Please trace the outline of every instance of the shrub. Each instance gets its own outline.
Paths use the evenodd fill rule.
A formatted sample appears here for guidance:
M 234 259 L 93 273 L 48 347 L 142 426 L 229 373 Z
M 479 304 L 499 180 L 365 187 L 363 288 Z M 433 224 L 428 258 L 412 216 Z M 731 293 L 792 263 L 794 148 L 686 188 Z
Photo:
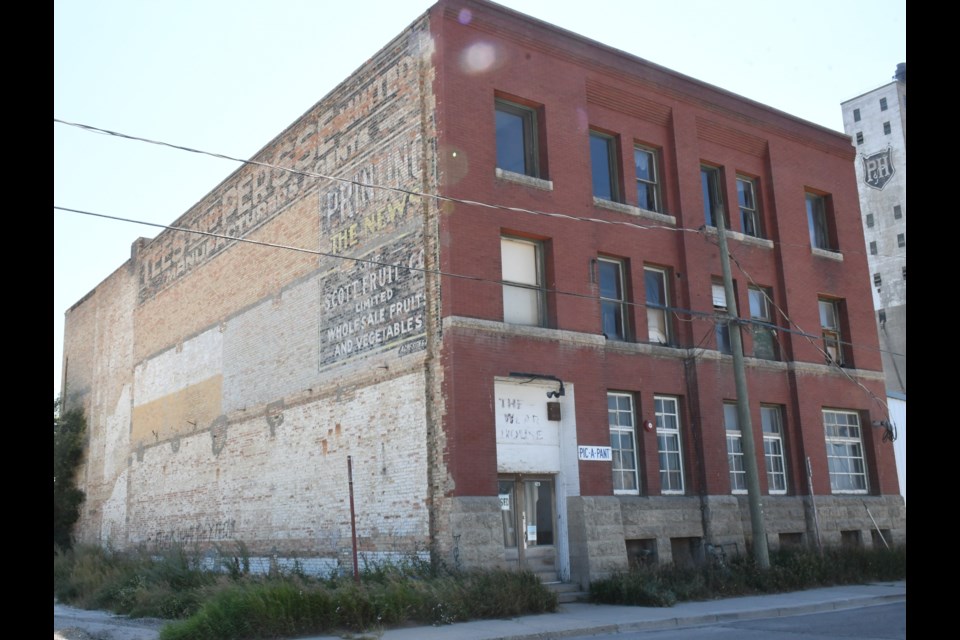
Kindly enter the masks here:
M 750 556 L 738 557 L 722 565 L 708 564 L 698 568 L 679 568 L 672 565 L 657 567 L 637 567 L 628 573 L 620 573 L 590 584 L 590 601 L 601 603 L 649 606 L 672 606 L 676 601 L 697 600 L 761 593 L 771 593 L 842 584 L 854 584 L 877 580 L 893 580 L 906 578 L 906 551 L 904 547 L 874 550 L 830 549 L 821 555 L 807 550 L 783 550 L 770 554 L 771 566 L 765 570 L 759 568 Z
M 349 576 L 333 575 L 322 579 L 305 576 L 302 569 L 261 575 L 249 574 L 247 549 L 240 544 L 237 555 L 226 559 L 220 572 L 204 571 L 197 555 L 175 546 L 154 557 L 143 553 L 115 553 L 109 549 L 83 546 L 55 552 L 54 575 L 55 597 L 79 606 L 105 609 L 130 615 L 182 619 L 166 626 L 161 633 L 162 640 L 289 637 L 337 630 L 362 631 L 400 624 L 444 624 L 478 618 L 503 617 L 552 611 L 557 608 L 557 596 L 546 588 L 533 573 L 512 571 L 450 571 L 419 560 L 366 567 L 359 585 Z
M 85 493 L 77 487 L 75 475 L 84 453 L 83 439 L 86 428 L 86 422 L 82 411 L 75 409 L 60 414 L 60 399 L 54 401 L 54 472 L 53 477 L 54 521 L 53 534 L 54 548 L 68 549 L 72 544 L 72 530 L 80 514 L 80 506 L 85 499 Z

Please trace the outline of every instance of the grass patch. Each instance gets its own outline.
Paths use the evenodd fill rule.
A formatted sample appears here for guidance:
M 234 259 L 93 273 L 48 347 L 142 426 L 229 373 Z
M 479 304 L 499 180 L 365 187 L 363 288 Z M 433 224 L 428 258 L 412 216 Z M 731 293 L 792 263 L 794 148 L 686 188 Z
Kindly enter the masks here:
M 774 593 L 845 584 L 861 584 L 869 581 L 906 579 L 906 547 L 897 548 L 868 550 L 836 549 L 825 550 L 823 555 L 804 550 L 781 550 L 770 554 L 770 569 L 761 570 L 750 556 L 739 557 L 722 565 L 712 564 L 697 568 L 680 568 L 670 565 L 655 567 L 641 567 L 590 583 L 590 601 L 600 603 L 666 607 L 680 601 L 701 600 L 767 593 Z
M 79 607 L 105 609 L 124 614 L 179 619 L 161 629 L 161 640 L 218 639 L 245 639 L 291 637 L 342 630 L 360 632 L 407 624 L 446 624 L 473 619 L 503 617 L 556 611 L 558 598 L 532 573 L 500 570 L 452 571 L 435 568 L 430 563 L 416 560 L 366 567 L 358 584 L 349 576 L 309 577 L 301 571 L 274 571 L 269 575 L 251 575 L 241 557 L 226 561 L 219 572 L 204 571 L 199 561 L 180 549 L 172 549 L 159 558 L 133 553 L 117 553 L 95 547 L 80 547 L 67 551 L 55 551 L 54 574 L 55 597 Z

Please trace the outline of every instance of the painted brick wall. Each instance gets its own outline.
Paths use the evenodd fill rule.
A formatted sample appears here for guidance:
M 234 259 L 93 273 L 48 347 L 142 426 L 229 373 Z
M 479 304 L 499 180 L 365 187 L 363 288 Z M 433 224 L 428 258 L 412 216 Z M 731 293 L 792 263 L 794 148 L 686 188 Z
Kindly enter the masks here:
M 424 385 L 423 371 L 415 371 L 374 384 L 360 382 L 337 393 L 288 407 L 273 415 L 272 426 L 266 415 L 247 416 L 237 411 L 218 428 L 146 447 L 130 468 L 127 544 L 166 544 L 176 542 L 208 544 L 243 540 L 253 552 L 267 553 L 275 548 L 285 554 L 334 557 L 350 545 L 347 456 L 353 456 L 357 526 L 362 548 L 371 551 L 412 551 L 426 546 L 428 525 L 426 485 L 425 426 L 422 401 Z
M 427 314 L 424 241 L 430 205 L 418 197 L 248 164 L 235 172 L 173 225 L 306 250 L 296 251 L 169 231 L 136 244 L 132 260 L 69 311 L 66 334 L 67 389 L 86 410 L 92 426 L 84 483 L 88 496 L 81 528 L 84 539 L 118 546 L 245 541 L 254 552 L 341 557 L 349 550 L 346 456 L 353 457 L 361 550 L 379 555 L 425 550 L 429 533 L 426 342 Z M 425 16 L 405 31 L 256 155 L 255 161 L 418 192 L 434 190 L 431 43 Z
M 130 435 L 129 429 L 132 404 L 134 325 L 130 312 L 137 292 L 129 261 L 118 269 L 87 296 L 67 311 L 65 319 L 63 409 L 81 408 L 86 415 L 88 444 L 84 464 L 80 471 L 81 486 L 87 495 L 75 533 L 80 540 L 89 541 L 124 536 L 126 472 Z

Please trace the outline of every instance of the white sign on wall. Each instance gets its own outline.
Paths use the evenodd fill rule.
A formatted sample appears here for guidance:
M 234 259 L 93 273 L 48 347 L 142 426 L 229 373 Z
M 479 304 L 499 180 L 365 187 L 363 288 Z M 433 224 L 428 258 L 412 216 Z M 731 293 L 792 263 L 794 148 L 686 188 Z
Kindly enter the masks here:
M 555 473 L 559 472 L 559 422 L 547 420 L 547 391 L 556 390 L 556 382 L 546 385 L 528 382 L 524 383 L 495 381 L 494 409 L 497 449 L 498 471 L 518 473 L 528 472 Z
M 612 448 L 609 446 L 578 446 L 578 457 L 580 460 L 599 461 L 612 461 Z

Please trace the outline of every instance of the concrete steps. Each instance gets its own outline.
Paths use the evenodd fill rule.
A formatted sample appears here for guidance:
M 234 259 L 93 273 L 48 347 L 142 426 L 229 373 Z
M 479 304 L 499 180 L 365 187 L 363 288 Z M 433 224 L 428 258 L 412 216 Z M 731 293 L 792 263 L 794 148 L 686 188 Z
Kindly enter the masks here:
M 556 593 L 560 604 L 575 602 L 587 602 L 589 593 L 581 590 L 579 584 L 569 583 L 564 583 L 558 580 L 556 573 L 552 572 L 536 573 L 541 581 L 547 588 Z

